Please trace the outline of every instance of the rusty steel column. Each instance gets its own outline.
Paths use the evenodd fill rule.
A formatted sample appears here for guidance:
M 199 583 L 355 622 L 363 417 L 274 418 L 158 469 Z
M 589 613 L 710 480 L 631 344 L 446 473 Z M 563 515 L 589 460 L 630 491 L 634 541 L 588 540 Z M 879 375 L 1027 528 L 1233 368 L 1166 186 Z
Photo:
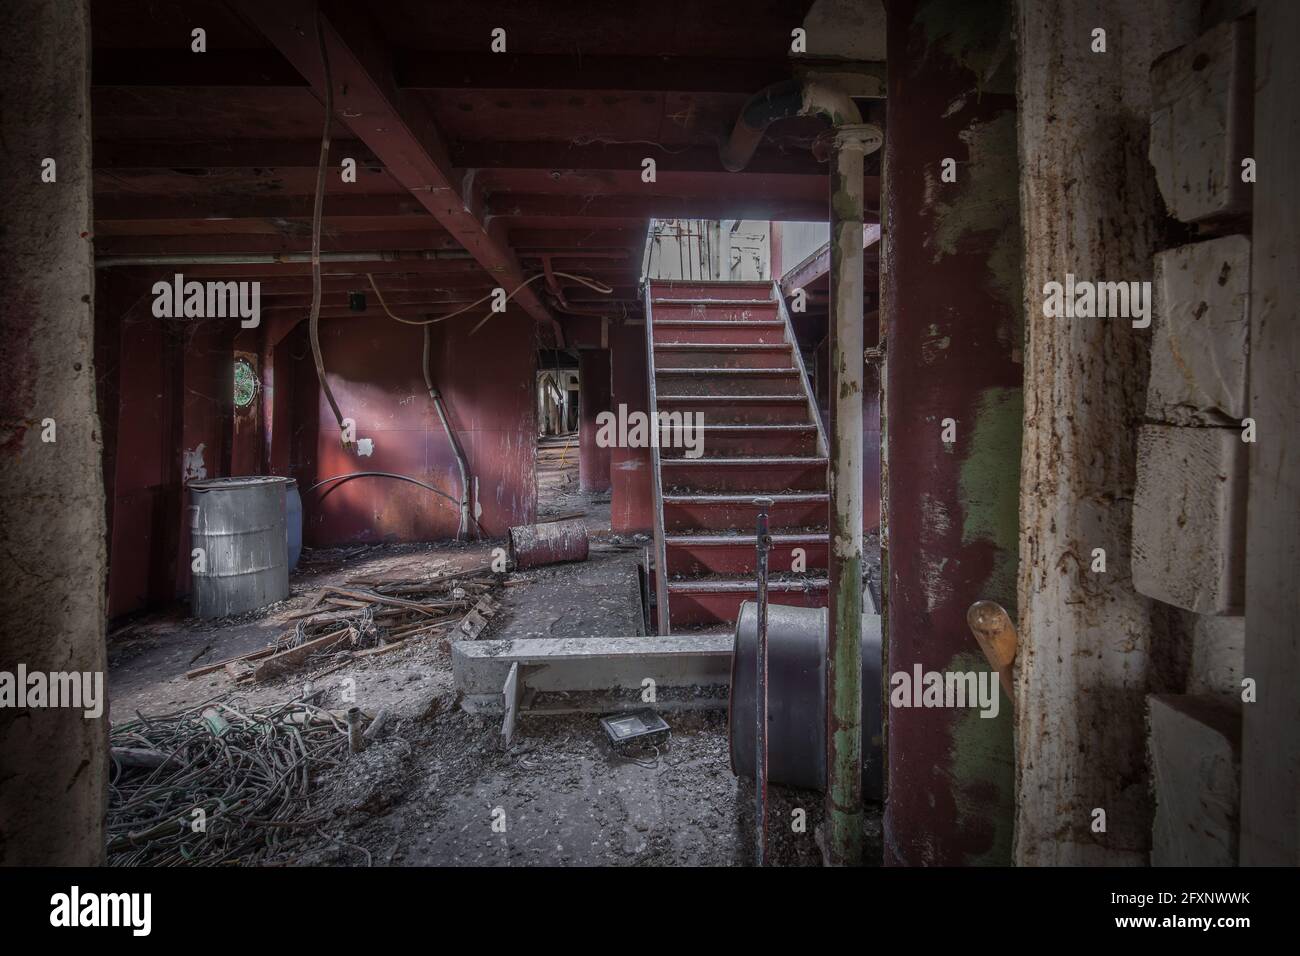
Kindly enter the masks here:
M 862 713 L 861 660 L 863 473 L 863 169 L 868 140 L 879 142 L 879 129 L 865 124 L 847 124 L 834 129 L 830 173 L 830 235 L 831 419 L 829 487 L 831 496 L 829 574 L 829 608 L 827 660 L 827 814 L 828 822 L 827 857 L 831 865 L 856 865 L 862 863 Z
M 988 673 L 989 667 L 965 620 L 975 600 L 997 600 L 1015 619 L 1023 366 L 1023 336 L 1012 0 L 896 0 L 890 3 L 887 24 L 888 136 L 884 154 L 882 211 L 887 241 L 882 270 L 887 485 L 886 682 L 892 675 Z M 1011 703 L 1000 692 L 996 717 L 971 707 L 917 706 L 913 698 L 887 701 L 887 792 L 884 825 L 885 863 L 893 865 L 1007 865 L 1011 860 L 1014 783 Z

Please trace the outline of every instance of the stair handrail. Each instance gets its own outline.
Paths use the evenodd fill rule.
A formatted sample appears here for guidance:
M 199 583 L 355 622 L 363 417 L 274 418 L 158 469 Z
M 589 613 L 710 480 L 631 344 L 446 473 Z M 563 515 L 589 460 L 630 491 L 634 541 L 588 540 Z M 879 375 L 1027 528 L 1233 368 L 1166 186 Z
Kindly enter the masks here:
M 816 426 L 819 456 L 829 457 L 829 448 L 822 418 L 815 393 L 811 387 L 799 345 L 793 329 L 792 321 L 787 310 L 779 282 L 773 278 L 771 282 L 771 292 L 777 305 L 778 312 L 783 324 L 783 334 L 786 342 L 791 346 L 792 358 L 800 376 L 811 419 Z
M 653 513 L 655 554 L 656 612 L 659 635 L 671 635 L 671 631 L 666 566 L 666 546 L 664 528 L 660 449 L 658 441 L 651 440 L 652 461 Z M 653 280 L 647 278 L 644 289 L 647 356 L 649 418 L 652 428 L 659 429 L 653 327 Z

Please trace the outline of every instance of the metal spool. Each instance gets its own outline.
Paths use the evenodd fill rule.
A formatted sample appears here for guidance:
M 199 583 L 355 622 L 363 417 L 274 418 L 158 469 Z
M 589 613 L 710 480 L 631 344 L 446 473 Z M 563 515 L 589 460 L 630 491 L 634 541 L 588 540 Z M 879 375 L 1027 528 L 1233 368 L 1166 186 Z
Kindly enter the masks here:
M 821 790 L 826 786 L 826 671 L 827 609 L 770 605 L 768 618 L 769 678 L 768 730 L 768 778 L 771 783 Z M 757 603 L 748 600 L 741 605 L 735 630 L 729 708 L 730 767 L 737 776 L 754 777 L 757 617 Z M 865 798 L 880 801 L 883 793 L 881 734 L 881 620 L 878 614 L 862 615 L 863 784 Z
M 202 479 L 188 484 L 191 498 L 191 547 L 204 550 L 205 571 L 193 574 L 192 613 L 199 618 L 221 617 L 253 610 L 287 598 L 289 593 L 287 553 L 286 486 L 292 479 L 266 476 Z

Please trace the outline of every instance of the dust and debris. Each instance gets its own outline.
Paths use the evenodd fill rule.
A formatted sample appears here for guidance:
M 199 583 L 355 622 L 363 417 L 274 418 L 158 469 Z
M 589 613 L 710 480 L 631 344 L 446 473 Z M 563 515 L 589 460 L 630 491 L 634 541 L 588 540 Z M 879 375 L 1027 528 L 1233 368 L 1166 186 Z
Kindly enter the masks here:
M 748 865 L 753 863 L 753 783 L 732 776 L 725 710 L 664 713 L 673 733 L 665 744 L 626 756 L 613 752 L 595 714 L 521 714 L 512 748 L 502 749 L 500 716 L 470 715 L 461 709 L 451 670 L 450 641 L 429 638 L 389 654 L 351 661 L 316 682 L 308 672 L 239 689 L 249 707 L 293 699 L 309 684 L 324 709 L 360 706 L 369 716 L 388 710 L 381 732 L 361 754 L 347 755 L 313 782 L 312 812 L 323 820 L 293 860 L 304 865 Z M 171 712 L 229 691 L 223 672 L 185 681 L 192 657 L 214 662 L 264 645 L 320 586 L 360 575 L 475 566 L 490 555 L 490 543 L 383 546 L 312 555 L 294 578 L 293 594 L 283 605 L 219 622 L 196 622 L 177 609 L 137 621 L 114 636 L 110 712 L 123 722 L 141 714 Z M 593 544 L 589 561 L 534 569 L 497 591 L 502 606 L 487 637 L 509 640 L 541 636 L 588 637 L 634 634 L 641 615 L 636 565 L 642 549 L 627 550 L 610 544 L 607 504 L 586 507 Z M 769 857 L 777 865 L 818 865 L 822 857 L 814 836 L 823 816 L 822 794 L 769 787 Z M 879 808 L 869 808 L 871 860 L 879 857 Z

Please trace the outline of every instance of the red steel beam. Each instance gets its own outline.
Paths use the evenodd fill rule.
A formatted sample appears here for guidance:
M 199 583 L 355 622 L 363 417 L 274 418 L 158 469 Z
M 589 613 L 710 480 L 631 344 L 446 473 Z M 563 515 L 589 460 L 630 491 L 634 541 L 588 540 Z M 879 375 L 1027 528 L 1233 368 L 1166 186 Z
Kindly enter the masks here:
M 312 197 L 303 195 L 283 197 L 257 197 L 245 195 L 167 196 L 151 191 L 146 200 L 139 195 L 95 195 L 95 222 L 114 221 L 195 219 L 199 220 L 280 219 L 304 218 L 311 215 Z M 331 195 L 327 192 L 324 202 L 324 217 L 416 216 L 428 220 L 427 211 L 410 194 L 381 194 Z M 428 227 L 433 228 L 435 223 L 427 222 Z
M 311 219 L 306 217 L 267 217 L 227 219 L 185 217 L 173 219 L 137 219 L 95 220 L 95 234 L 97 238 L 108 236 L 197 236 L 274 235 L 301 236 L 310 235 Z M 371 216 L 324 216 L 322 223 L 322 235 L 400 233 L 414 232 L 426 235 L 444 235 L 421 208 L 419 215 Z M 481 271 L 481 267 L 471 259 L 467 259 L 474 269 Z
M 96 255 L 278 254 L 311 251 L 310 235 L 294 231 L 288 234 L 276 235 L 254 234 L 140 235 L 121 236 L 97 234 L 95 240 Z M 452 237 L 440 231 L 431 229 L 426 231 L 372 232 L 348 232 L 332 235 L 321 234 L 321 251 L 325 253 L 367 253 L 379 251 L 395 251 L 412 252 L 431 250 L 459 251 L 460 247 Z
M 828 217 L 828 204 L 825 195 L 819 200 L 787 200 L 759 195 L 743 199 L 721 199 L 652 194 L 648 195 L 614 195 L 590 197 L 581 195 L 540 195 L 503 193 L 498 196 L 489 195 L 488 207 L 492 215 L 518 217 L 583 217 L 593 219 L 630 219 L 643 220 L 651 218 L 758 219 L 804 221 L 816 221 Z
M 306 85 L 303 76 L 277 51 L 269 49 L 222 50 L 214 49 L 199 55 L 178 47 L 173 49 L 95 48 L 91 76 L 92 87 L 194 87 L 209 86 L 300 87 Z
M 723 59 L 685 56 L 605 56 L 586 54 L 531 55 L 510 53 L 490 56 L 464 52 L 396 49 L 391 53 L 399 88 L 424 89 L 632 92 L 732 93 L 747 94 L 790 77 L 789 63 L 780 57 Z M 185 50 L 108 48 L 96 50 L 92 70 L 92 87 L 303 86 L 302 75 L 275 49 L 212 50 L 200 57 Z
M 665 56 L 605 56 L 586 53 L 535 55 L 509 53 L 489 56 L 478 53 L 416 50 L 395 50 L 398 83 L 407 89 L 526 90 L 535 92 L 622 91 L 750 94 L 771 84 L 791 77 L 789 62 L 780 57 L 719 59 L 711 57 Z
M 331 3 L 320 14 L 330 61 L 336 114 L 368 145 L 383 164 L 501 285 L 511 291 L 524 282 L 523 273 L 511 250 L 492 235 L 472 208 L 476 198 L 471 194 L 462 198 L 458 178 L 431 113 L 416 96 L 403 96 L 393 82 L 393 59 L 362 9 Z M 308 81 L 319 98 L 324 99 L 325 79 L 316 37 L 315 4 L 308 0 L 268 3 L 263 0 L 234 0 L 234 6 L 278 48 Z M 555 319 L 531 287 L 523 287 L 512 300 L 538 320 L 555 327 Z
M 452 146 L 452 156 L 458 167 L 484 169 L 563 169 L 617 171 L 632 171 L 639 180 L 642 160 L 647 157 L 655 158 L 658 172 L 711 172 L 744 180 L 754 174 L 809 176 L 816 178 L 823 187 L 826 173 L 825 164 L 817 162 L 807 150 L 784 153 L 773 150 L 760 150 L 742 173 L 729 173 L 721 166 L 717 146 L 673 145 L 667 148 L 649 144 L 595 143 L 580 145 L 554 141 L 468 141 Z
M 97 169 L 122 168 L 183 168 L 200 169 L 290 167 L 310 169 L 313 175 L 320 153 L 319 140 L 297 139 L 157 140 L 125 140 L 102 138 L 95 141 L 92 155 L 93 167 Z M 345 157 L 355 158 L 360 166 L 378 164 L 378 159 L 366 144 L 355 138 L 333 139 L 330 145 L 330 163 L 337 165 Z M 204 58 L 185 54 L 196 61 Z

